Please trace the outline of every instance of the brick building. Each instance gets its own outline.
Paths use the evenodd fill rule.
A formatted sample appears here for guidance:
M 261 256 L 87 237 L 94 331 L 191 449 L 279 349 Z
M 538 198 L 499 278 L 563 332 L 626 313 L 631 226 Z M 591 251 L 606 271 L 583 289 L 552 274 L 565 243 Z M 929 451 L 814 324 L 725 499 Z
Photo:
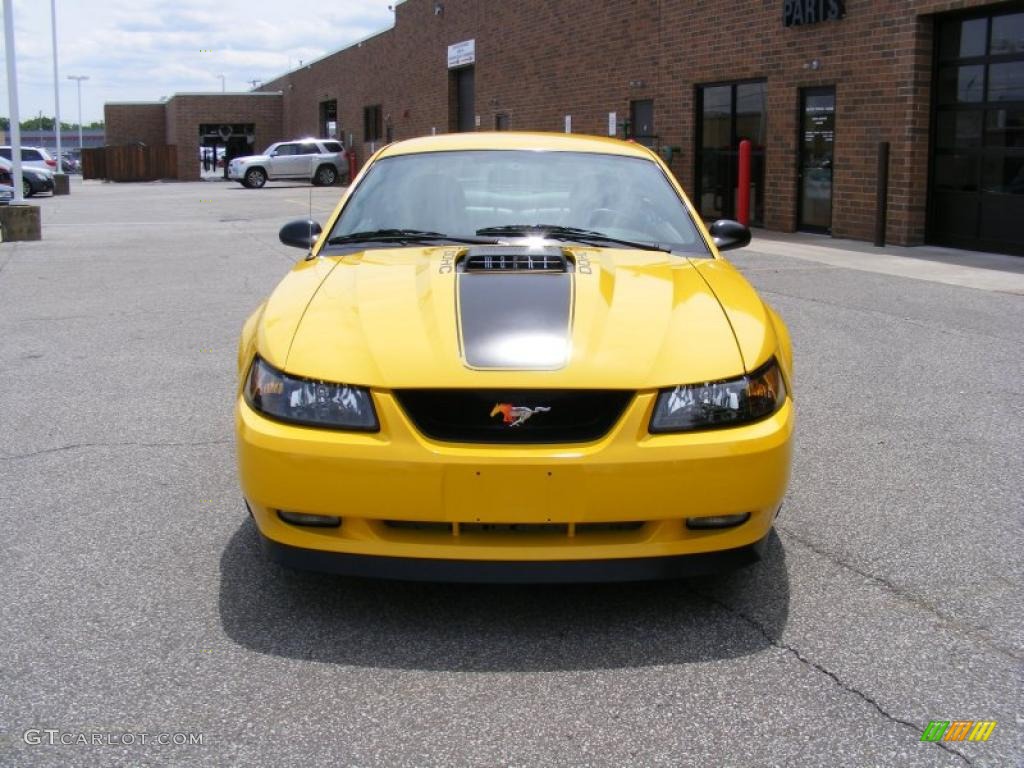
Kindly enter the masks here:
M 196 180 L 200 178 L 200 147 L 226 147 L 230 156 L 254 154 L 280 138 L 282 133 L 282 95 L 278 93 L 178 93 L 165 102 L 148 103 L 130 102 L 107 103 L 104 110 L 108 145 L 135 144 L 159 145 L 168 144 L 177 146 L 178 180 Z
M 957 0 L 767 0 L 754 4 L 660 0 L 597 2 L 593 0 L 408 0 L 395 6 L 395 27 L 284 75 L 249 95 L 177 95 L 164 107 L 165 142 L 179 144 L 182 178 L 196 178 L 186 147 L 198 147 L 201 126 L 256 127 L 254 142 L 259 151 L 275 139 L 336 133 L 364 159 L 385 142 L 433 132 L 506 129 L 628 134 L 662 152 L 707 219 L 735 215 L 737 149 L 742 138 L 753 143 L 753 223 L 780 231 L 807 230 L 866 240 L 874 237 L 879 142 L 890 144 L 887 241 L 910 245 L 925 242 L 1024 253 L 1024 77 L 1024 3 Z M 107 132 L 110 143 L 135 133 L 157 139 L 159 121 L 148 106 L 107 105 Z

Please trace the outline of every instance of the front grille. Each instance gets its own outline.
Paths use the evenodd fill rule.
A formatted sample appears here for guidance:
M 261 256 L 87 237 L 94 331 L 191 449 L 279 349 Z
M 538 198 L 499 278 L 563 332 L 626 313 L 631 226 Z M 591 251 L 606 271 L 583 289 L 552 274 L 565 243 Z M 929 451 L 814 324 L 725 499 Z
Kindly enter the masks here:
M 475 390 L 407 389 L 393 392 L 401 406 L 420 432 L 429 438 L 449 442 L 495 444 L 540 444 L 588 442 L 602 438 L 618 420 L 633 396 L 633 392 L 617 390 Z

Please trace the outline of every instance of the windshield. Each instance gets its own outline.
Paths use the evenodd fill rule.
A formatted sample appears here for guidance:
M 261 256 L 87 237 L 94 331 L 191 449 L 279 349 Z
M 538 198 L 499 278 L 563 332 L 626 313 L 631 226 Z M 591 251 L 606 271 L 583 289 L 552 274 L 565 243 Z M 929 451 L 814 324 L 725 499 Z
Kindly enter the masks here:
M 490 150 L 435 152 L 389 157 L 376 162 L 353 193 L 327 239 L 380 230 L 415 230 L 466 238 L 491 228 L 573 228 L 624 240 L 656 244 L 674 251 L 705 254 L 709 253 L 680 198 L 657 164 L 646 159 L 593 153 L 553 151 Z

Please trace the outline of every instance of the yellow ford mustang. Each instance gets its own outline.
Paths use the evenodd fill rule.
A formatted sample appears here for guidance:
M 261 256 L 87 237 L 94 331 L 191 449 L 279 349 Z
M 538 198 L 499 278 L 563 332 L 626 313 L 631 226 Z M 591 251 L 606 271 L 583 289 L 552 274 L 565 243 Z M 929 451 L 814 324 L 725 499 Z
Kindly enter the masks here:
M 718 251 L 749 243 L 750 231 L 736 222 L 718 221 L 707 230 L 671 174 L 655 154 L 637 144 L 581 136 L 471 133 L 416 139 L 389 145 L 372 156 L 323 228 L 311 221 L 292 222 L 281 229 L 281 241 L 311 249 L 244 325 L 239 348 L 236 419 L 241 487 L 268 556 L 288 566 L 370 576 L 451 581 L 557 581 L 650 579 L 706 572 L 755 562 L 782 502 L 790 470 L 793 421 L 790 342 L 784 323 Z

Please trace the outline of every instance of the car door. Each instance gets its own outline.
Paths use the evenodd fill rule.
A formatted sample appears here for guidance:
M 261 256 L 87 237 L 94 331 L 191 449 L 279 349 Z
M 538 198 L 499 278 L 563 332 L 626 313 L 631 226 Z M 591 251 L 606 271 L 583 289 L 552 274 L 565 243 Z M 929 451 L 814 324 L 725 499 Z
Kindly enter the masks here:
M 304 142 L 299 145 L 297 157 L 297 171 L 296 175 L 306 179 L 312 179 L 318 163 L 320 151 L 315 142 Z
M 298 145 L 293 143 L 285 143 L 278 146 L 272 153 L 269 164 L 269 174 L 271 178 L 286 178 L 296 176 L 296 170 L 300 164 L 297 160 Z

